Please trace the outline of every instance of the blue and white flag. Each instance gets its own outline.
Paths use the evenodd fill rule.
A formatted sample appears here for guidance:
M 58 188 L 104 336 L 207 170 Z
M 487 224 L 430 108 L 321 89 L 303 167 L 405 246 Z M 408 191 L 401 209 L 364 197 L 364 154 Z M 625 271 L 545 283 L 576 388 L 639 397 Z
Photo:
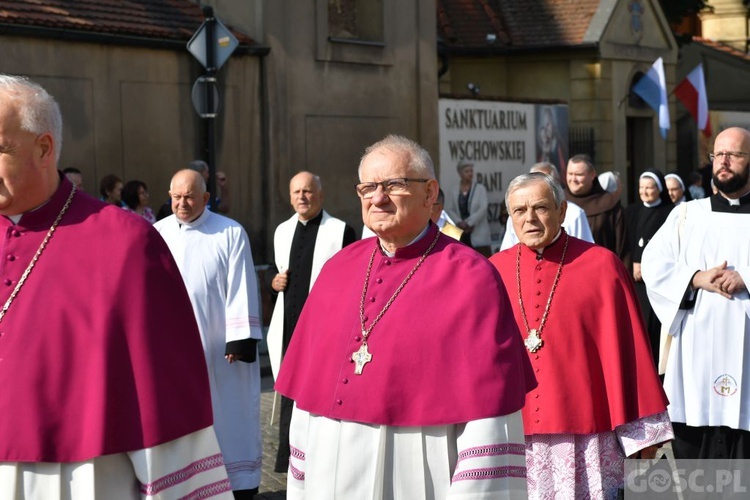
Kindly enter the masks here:
M 633 86 L 632 90 L 657 112 L 659 117 L 659 125 L 662 137 L 666 139 L 667 132 L 670 127 L 670 123 L 663 61 L 660 56 L 653 64 L 646 74 Z

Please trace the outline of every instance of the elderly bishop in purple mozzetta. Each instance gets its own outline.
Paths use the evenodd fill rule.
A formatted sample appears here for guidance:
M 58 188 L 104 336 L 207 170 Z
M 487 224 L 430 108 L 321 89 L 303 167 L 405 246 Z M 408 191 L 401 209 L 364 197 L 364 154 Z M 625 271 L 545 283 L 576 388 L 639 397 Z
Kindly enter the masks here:
M 24 78 L 0 74 L 0 222 L 3 254 L 0 270 L 0 388 L 0 498 L 28 500 L 182 498 L 233 498 L 213 427 L 208 378 L 198 330 L 189 299 L 177 267 L 160 235 L 143 219 L 78 191 L 57 168 L 62 140 L 62 118 L 56 102 L 44 89 Z
M 517 498 L 526 494 L 523 428 L 520 412 L 527 391 L 536 385 L 502 280 L 486 259 L 472 249 L 439 232 L 429 217 L 439 191 L 430 155 L 416 143 L 400 136 L 390 136 L 368 148 L 360 163 L 357 191 L 361 200 L 364 223 L 378 235 L 347 246 L 325 264 L 307 300 L 279 374 L 276 389 L 296 402 L 290 430 L 291 454 L 287 498 L 373 498 L 443 499 L 454 496 L 465 498 Z

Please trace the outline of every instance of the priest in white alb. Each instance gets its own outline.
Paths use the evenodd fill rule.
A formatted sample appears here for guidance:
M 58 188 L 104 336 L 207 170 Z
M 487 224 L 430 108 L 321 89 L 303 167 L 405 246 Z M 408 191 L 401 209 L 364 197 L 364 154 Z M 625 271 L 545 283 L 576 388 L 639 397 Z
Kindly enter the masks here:
M 642 256 L 642 274 L 652 306 L 669 335 L 662 343 L 662 357 L 666 357 L 665 389 L 670 400 L 669 411 L 676 432 L 673 447 L 675 458 L 750 458 L 750 298 L 747 293 L 750 280 L 750 131 L 732 126 L 717 135 L 710 158 L 713 164 L 713 182 L 719 192 L 708 198 L 685 202 L 673 209 L 667 220 L 647 245 Z
M 206 209 L 209 197 L 203 177 L 196 171 L 185 169 L 177 172 L 172 179 L 169 192 L 174 214 L 157 222 L 155 226 L 167 243 L 183 276 L 198 323 L 208 367 L 215 429 L 236 500 L 251 499 L 258 490 L 261 473 L 260 393 L 260 372 L 257 357 L 257 343 L 261 338 L 257 281 L 248 236 L 242 226 L 235 221 Z
M 323 498 L 439 500 L 450 498 L 481 499 L 524 498 L 526 494 L 523 431 L 520 412 L 527 391 L 536 386 L 503 284 L 487 260 L 472 249 L 441 233 L 429 217 L 439 189 L 429 154 L 415 142 L 399 136 L 389 136 L 366 150 L 359 167 L 360 183 L 356 186 L 361 202 L 364 221 L 378 236 L 357 242 L 341 250 L 325 264 L 307 300 L 277 380 L 276 389 L 296 402 L 290 430 L 291 454 L 286 498 Z

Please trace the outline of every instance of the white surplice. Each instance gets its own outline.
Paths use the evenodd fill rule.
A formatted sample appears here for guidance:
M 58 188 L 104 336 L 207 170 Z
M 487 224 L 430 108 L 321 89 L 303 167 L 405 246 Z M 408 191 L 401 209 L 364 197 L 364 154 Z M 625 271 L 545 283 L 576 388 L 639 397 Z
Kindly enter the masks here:
M 526 499 L 526 475 L 525 450 L 521 412 L 455 425 L 423 427 L 398 427 L 341 421 L 313 415 L 295 406 L 290 431 L 291 456 L 287 484 L 287 499 L 345 499 L 372 500 L 404 499 L 415 500 L 474 499 Z
M 131 452 L 102 456 L 86 461 L 70 463 L 0 463 L 0 498 L 4 500 L 121 500 L 154 499 L 167 500 L 187 498 L 209 498 L 213 500 L 232 500 L 233 496 L 213 429 L 209 427 L 155 447 Z
M 209 375 L 215 429 L 233 490 L 258 488 L 261 474 L 260 389 L 259 361 L 248 363 L 239 361 L 230 365 L 225 358 L 225 349 L 228 342 L 262 338 L 259 317 L 259 306 L 257 282 L 248 236 L 240 224 L 224 216 L 206 210 L 192 223 L 179 223 L 174 215 L 157 222 L 154 227 L 161 233 L 171 251 L 183 277 L 193 306 L 202 339 Z
M 738 271 L 746 285 L 750 285 L 750 214 L 712 212 L 710 198 L 688 202 L 682 232 L 678 230 L 681 206 L 672 210 L 667 220 L 645 248 L 642 259 L 642 273 L 653 309 L 673 337 L 666 368 L 664 387 L 670 402 L 668 409 L 672 421 L 685 423 L 690 426 L 723 426 L 750 431 L 750 348 L 750 298 L 746 289 L 727 299 L 718 294 L 700 290 L 696 291 L 694 307 L 680 310 L 679 305 L 695 272 L 718 266 L 725 260 L 729 268 Z

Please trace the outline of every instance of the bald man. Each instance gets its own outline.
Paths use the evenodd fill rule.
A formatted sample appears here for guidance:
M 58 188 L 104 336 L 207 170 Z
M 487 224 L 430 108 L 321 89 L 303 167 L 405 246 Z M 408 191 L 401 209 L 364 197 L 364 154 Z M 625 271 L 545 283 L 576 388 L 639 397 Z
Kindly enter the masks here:
M 750 298 L 747 293 L 750 279 L 750 131 L 733 126 L 718 134 L 710 156 L 713 167 L 713 181 L 719 192 L 708 198 L 685 202 L 671 211 L 670 215 L 645 248 L 641 260 L 642 275 L 652 307 L 669 333 L 663 344 L 671 343 L 666 359 L 664 387 L 670 402 L 669 413 L 675 429 L 674 457 L 683 459 L 713 458 L 740 459 L 750 456 L 750 392 L 744 390 L 744 382 L 750 382 Z
M 204 178 L 198 171 L 187 169 L 177 172 L 172 179 L 169 193 L 174 214 L 157 222 L 154 227 L 161 233 L 176 261 L 188 291 L 203 342 L 208 370 L 215 428 L 235 499 L 250 500 L 258 490 L 261 472 L 260 398 L 260 372 L 257 357 L 257 342 L 262 338 L 256 277 L 249 240 L 246 232 L 238 222 L 206 209 L 209 198 Z
M 323 208 L 323 191 L 320 176 L 304 171 L 295 175 L 290 182 L 290 202 L 295 214 L 277 227 L 274 236 L 275 263 L 278 273 L 274 276 L 271 287 L 278 295 L 269 329 L 267 341 L 274 378 L 278 375 L 279 367 L 309 292 L 324 263 L 343 247 L 355 241 L 356 237 L 353 229 L 341 220 L 331 217 Z M 287 472 L 289 459 L 289 426 L 293 405 L 292 400 L 282 397 L 280 417 L 280 440 L 275 468 L 275 472 Z

